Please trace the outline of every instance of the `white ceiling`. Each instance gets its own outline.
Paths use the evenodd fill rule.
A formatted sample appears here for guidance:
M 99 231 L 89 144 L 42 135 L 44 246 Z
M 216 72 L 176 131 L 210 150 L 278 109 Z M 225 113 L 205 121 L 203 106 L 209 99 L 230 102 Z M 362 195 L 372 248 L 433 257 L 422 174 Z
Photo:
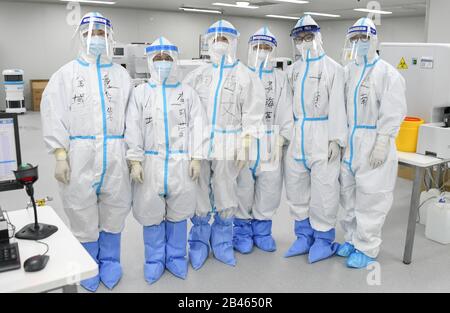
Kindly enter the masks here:
M 160 10 L 171 11 L 178 11 L 181 6 L 200 8 L 210 8 L 222 10 L 225 15 L 259 17 L 265 17 L 266 14 L 271 14 L 297 16 L 301 16 L 303 12 L 307 11 L 328 13 L 341 15 L 341 19 L 354 19 L 366 15 L 365 13 L 353 11 L 354 8 L 365 8 L 371 0 L 309 0 L 310 4 L 297 4 L 283 3 L 272 0 L 248 0 L 251 4 L 260 6 L 260 9 L 245 9 L 213 6 L 212 2 L 218 2 L 235 3 L 235 1 L 229 0 L 106 0 L 116 2 L 116 4 L 108 7 L 135 8 Z M 377 0 L 381 5 L 381 9 L 394 12 L 388 17 L 423 16 L 426 14 L 426 0 Z M 60 0 L 20 0 L 23 2 L 31 2 L 62 3 Z M 329 18 L 318 18 L 316 19 L 331 19 Z M 12 1 L 10 0 L 0 0 L 1 1 Z

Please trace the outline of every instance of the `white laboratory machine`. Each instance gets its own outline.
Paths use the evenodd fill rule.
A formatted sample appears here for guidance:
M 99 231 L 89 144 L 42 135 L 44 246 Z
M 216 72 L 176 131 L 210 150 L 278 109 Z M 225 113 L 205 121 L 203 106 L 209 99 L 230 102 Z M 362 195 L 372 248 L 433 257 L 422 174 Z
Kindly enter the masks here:
M 116 44 L 113 50 L 113 62 L 122 66 L 127 69 L 135 86 L 147 82 L 150 77 L 146 52 L 146 49 L 151 43 L 132 43 L 130 44 Z M 204 59 L 185 60 L 183 59 L 178 61 L 178 65 L 180 70 L 180 80 L 184 79 L 187 74 L 193 70 L 211 61 Z
M 408 108 L 407 115 L 412 116 L 419 117 L 425 120 L 425 124 L 420 127 L 417 148 L 417 153 L 436 157 L 446 159 L 450 158 L 450 128 L 448 124 L 450 109 L 450 44 L 418 43 L 381 43 L 381 57 L 398 69 L 404 77 L 406 81 L 406 95 Z
M 208 43 L 207 36 L 203 34 L 204 35 L 200 35 L 199 40 L 199 58 L 202 59 L 206 60 L 210 60 L 209 47 Z
M 278 57 L 274 59 L 273 64 L 274 67 L 279 69 L 283 71 L 285 71 L 288 67 L 288 66 L 292 65 L 293 62 L 292 59 L 284 57 Z
M 126 44 L 116 43 L 113 48 L 113 62 L 122 66 L 125 68 L 126 68 L 127 59 L 125 49 L 126 51 Z
M 128 44 L 116 44 L 113 50 L 113 62 L 122 66 L 127 69 L 130 75 L 135 86 L 147 82 L 150 77 L 147 62 L 146 47 L 150 45 L 149 43 L 132 43 Z
M 210 61 L 206 59 L 195 59 L 191 60 L 187 59 L 182 59 L 178 61 L 178 66 L 180 74 L 180 75 L 179 79 L 182 80 L 192 71 L 199 67 L 208 63 L 210 63 Z
M 146 48 L 151 44 L 148 43 L 132 43 L 127 45 L 125 49 L 128 62 L 126 67 L 130 74 L 133 79 L 147 79 L 150 77 L 146 52 Z
M 2 72 L 4 79 L 4 84 L 6 95 L 6 107 L 5 109 L 6 113 L 25 113 L 26 111 L 24 96 L 24 80 L 23 82 L 24 71 L 20 69 L 7 69 Z

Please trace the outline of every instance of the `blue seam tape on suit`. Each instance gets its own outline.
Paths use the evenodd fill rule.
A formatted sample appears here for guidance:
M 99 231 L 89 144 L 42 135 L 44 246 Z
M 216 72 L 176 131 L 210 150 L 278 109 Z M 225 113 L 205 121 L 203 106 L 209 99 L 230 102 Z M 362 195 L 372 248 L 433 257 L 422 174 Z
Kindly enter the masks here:
M 305 123 L 309 121 L 311 122 L 320 121 L 327 121 L 329 116 L 321 117 L 307 117 L 305 105 L 305 100 L 304 96 L 306 79 L 309 73 L 310 63 L 322 60 L 325 56 L 325 53 L 315 58 L 309 58 L 310 52 L 308 49 L 306 61 L 306 67 L 301 86 L 301 103 L 303 116 L 302 120 L 301 129 L 301 145 L 302 155 L 301 159 L 305 168 L 309 171 L 311 170 L 307 165 L 307 161 L 305 152 L 304 139 L 304 135 Z M 297 122 L 298 118 L 294 116 L 294 121 Z
M 94 140 L 98 137 L 97 136 L 83 135 L 79 136 L 69 136 L 69 139 L 72 140 Z M 106 139 L 124 139 L 124 135 L 107 135 Z
M 260 139 L 257 139 L 257 156 L 254 167 L 251 169 L 252 173 L 253 179 L 256 180 L 256 172 L 260 162 Z
M 353 168 L 352 167 L 354 155 L 354 137 L 357 129 L 365 129 L 376 130 L 376 125 L 358 125 L 358 118 L 357 103 L 359 91 L 361 85 L 367 70 L 367 69 L 376 65 L 379 59 L 376 59 L 373 63 L 369 64 L 366 55 L 364 58 L 364 68 L 362 72 L 361 76 L 356 86 L 354 94 L 354 123 L 352 131 L 350 138 L 350 156 L 348 161 L 345 161 L 351 173 L 354 174 Z
M 214 131 L 219 133 L 226 134 L 235 134 L 240 133 L 242 132 L 242 128 L 238 129 L 225 129 L 215 128 Z
M 103 88 L 103 83 L 101 74 L 100 59 L 100 55 L 97 60 L 97 72 L 100 97 L 101 101 L 102 113 L 103 137 L 103 158 L 102 171 L 100 179 L 100 182 L 98 183 L 96 193 L 99 194 L 104 181 L 105 173 L 106 175 L 107 163 L 107 130 L 106 111 L 106 107 Z
M 221 86 L 223 78 L 223 72 L 225 59 L 224 55 L 221 60 L 219 79 L 215 93 L 214 99 L 214 103 L 212 121 L 212 127 L 210 135 L 210 139 L 208 153 L 208 157 L 210 157 L 212 152 L 213 147 L 213 143 L 215 135 L 216 118 L 217 114 L 217 109 L 219 93 Z
M 213 67 L 216 68 L 220 67 L 227 68 L 234 68 L 239 62 L 239 60 L 238 60 L 234 63 L 229 65 L 225 65 L 225 63 L 222 67 L 222 65 L 213 64 Z
M 257 155 L 255 163 L 252 169 L 251 167 L 250 170 L 251 170 L 253 179 L 256 180 L 256 172 L 258 167 L 260 163 L 260 139 L 257 139 Z M 259 70 L 259 79 L 262 80 L 262 76 L 264 72 L 264 70 L 263 63 L 261 63 Z M 266 133 L 268 134 L 267 131 Z
M 167 196 L 168 188 L 168 171 L 169 153 L 170 149 L 169 144 L 169 137 L 167 108 L 166 89 L 166 81 L 165 79 L 162 85 L 163 101 L 164 120 L 165 128 L 165 145 L 166 151 L 164 169 L 164 195 Z
M 306 160 L 305 150 L 304 139 L 304 132 L 305 118 L 307 118 L 306 113 L 305 104 L 305 100 L 304 95 L 306 79 L 308 74 L 310 65 L 309 58 L 310 51 L 308 49 L 307 56 L 307 61 L 304 75 L 302 79 L 301 86 L 301 107 L 303 115 L 303 117 L 301 127 L 301 151 L 304 168 L 305 167 L 309 172 L 310 170 L 307 165 Z
M 175 155 L 184 154 L 188 154 L 188 151 L 186 150 L 169 150 L 169 155 Z M 154 150 L 145 150 L 144 153 L 146 155 L 159 155 L 159 152 Z
M 3 164 L 14 163 L 17 161 L 13 160 L 3 160 L 5 161 L 0 161 L 0 164 Z
M 22 85 L 25 83 L 22 81 L 6 81 L 2 83 L 5 85 Z

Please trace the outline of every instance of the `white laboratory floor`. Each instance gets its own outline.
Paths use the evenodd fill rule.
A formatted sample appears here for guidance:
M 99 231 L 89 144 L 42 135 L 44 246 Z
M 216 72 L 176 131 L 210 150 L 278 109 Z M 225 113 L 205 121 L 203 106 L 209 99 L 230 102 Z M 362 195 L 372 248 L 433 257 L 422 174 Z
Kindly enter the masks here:
M 417 226 L 412 265 L 403 265 L 402 260 L 412 184 L 409 180 L 398 179 L 394 204 L 384 228 L 382 250 L 378 259 L 380 264 L 379 271 L 351 270 L 346 268 L 343 259 L 337 257 L 312 265 L 308 264 L 306 256 L 284 259 L 283 255 L 293 240 L 293 221 L 289 214 L 285 198 L 274 220 L 273 232 L 279 249 L 273 253 L 265 253 L 256 249 L 251 255 L 237 255 L 237 266 L 233 268 L 220 263 L 211 257 L 199 272 L 190 268 L 187 280 L 180 280 L 166 272 L 158 282 L 150 286 L 143 279 L 143 253 L 142 228 L 130 215 L 122 238 L 122 261 L 124 273 L 123 278 L 113 292 L 295 292 L 450 292 L 450 247 L 433 242 L 425 238 L 423 226 Z M 50 204 L 65 221 L 56 182 L 53 177 L 54 162 L 52 157 L 46 154 L 42 138 L 40 115 L 34 112 L 29 112 L 19 118 L 23 161 L 39 166 L 40 179 L 35 186 L 37 199 L 49 195 L 55 199 Z M 0 204 L 4 210 L 12 210 L 24 208 L 27 200 L 24 190 L 0 193 Z M 342 239 L 342 231 L 338 227 L 337 232 L 338 241 Z M 97 292 L 111 292 L 101 286 Z M 377 282 L 376 286 L 367 282 Z

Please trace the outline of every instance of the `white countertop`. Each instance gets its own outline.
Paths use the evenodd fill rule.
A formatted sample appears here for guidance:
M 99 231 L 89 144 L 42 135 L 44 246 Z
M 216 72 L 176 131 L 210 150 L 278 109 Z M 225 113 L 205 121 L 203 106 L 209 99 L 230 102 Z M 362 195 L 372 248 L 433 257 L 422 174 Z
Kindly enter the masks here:
M 445 160 L 438 158 L 430 156 L 427 156 L 415 153 L 410 153 L 398 151 L 398 158 L 400 163 L 403 163 L 419 167 L 429 167 L 440 164 L 448 162 L 450 162 L 450 160 Z
M 11 239 L 17 241 L 19 246 L 19 252 L 22 265 L 22 269 L 0 273 L 0 293 L 9 292 L 42 292 L 60 288 L 66 285 L 70 285 L 75 284 L 84 279 L 97 275 L 98 271 L 98 266 L 51 207 L 46 206 L 42 207 L 38 207 L 38 218 L 39 222 L 58 226 L 58 231 L 51 236 L 42 240 L 49 245 L 49 252 L 47 253 L 50 257 L 46 267 L 42 270 L 38 272 L 30 273 L 25 272 L 23 268 L 23 263 L 30 257 L 35 255 L 44 253 L 46 249 L 45 246 L 34 241 Z M 10 211 L 8 213 L 11 223 L 15 225 L 17 231 L 27 224 L 34 222 L 34 218 L 33 209 L 26 210 Z

